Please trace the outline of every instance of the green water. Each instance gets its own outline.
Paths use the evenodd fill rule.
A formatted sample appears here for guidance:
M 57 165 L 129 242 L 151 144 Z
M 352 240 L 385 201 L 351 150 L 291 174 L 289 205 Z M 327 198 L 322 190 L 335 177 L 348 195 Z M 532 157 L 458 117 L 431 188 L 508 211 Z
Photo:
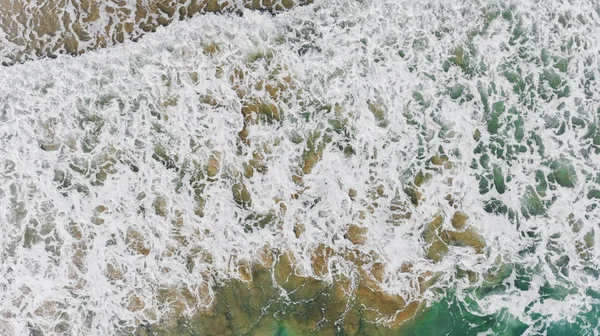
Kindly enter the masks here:
M 306 292 L 312 297 L 296 302 L 282 300 L 275 289 L 268 289 L 264 287 L 248 289 L 244 284 L 237 282 L 218 289 L 215 314 L 203 315 L 193 319 L 180 318 L 176 327 L 163 329 L 159 328 L 140 330 L 135 334 L 141 336 L 159 335 L 206 336 L 226 335 L 287 336 L 321 335 L 350 336 L 415 336 L 426 335 L 433 336 L 504 335 L 508 336 L 521 335 L 528 331 L 534 334 L 561 335 L 587 335 L 598 326 L 598 316 L 600 316 L 600 304 L 595 302 L 587 312 L 578 314 L 573 321 L 546 322 L 548 317 L 537 313 L 529 314 L 534 322 L 528 326 L 504 309 L 498 313 L 489 315 L 473 313 L 479 308 L 473 299 L 458 300 L 455 294 L 451 293 L 424 310 L 413 319 L 400 327 L 394 329 L 366 321 L 360 304 L 351 305 L 346 315 L 342 317 L 345 305 L 333 297 L 334 288 L 317 286 L 312 293 Z M 561 287 L 551 287 L 546 285 L 539 289 L 540 297 L 547 299 L 560 299 L 565 297 L 570 291 Z M 500 290 L 497 285 L 493 285 L 487 294 Z M 258 298 L 267 302 L 256 301 Z
M 434 336 L 441 335 L 476 335 L 482 332 L 487 332 L 494 335 L 521 335 L 528 327 L 508 313 L 503 310 L 500 314 L 480 316 L 467 312 L 464 305 L 458 301 L 454 295 L 449 295 L 441 301 L 435 304 L 428 310 L 406 326 L 398 335 L 430 335 Z
M 350 334 L 340 331 L 334 334 L 338 336 L 351 335 L 380 335 L 419 336 L 423 335 L 434 336 L 462 336 L 477 335 L 481 333 L 485 335 L 495 335 L 514 336 L 524 334 L 529 326 L 517 319 L 505 310 L 498 314 L 481 316 L 470 313 L 465 309 L 465 305 L 459 302 L 453 294 L 448 296 L 428 309 L 406 325 L 400 330 L 396 331 L 366 323 L 364 327 L 358 333 Z M 546 332 L 548 336 L 592 335 L 591 330 L 598 327 L 598 316 L 600 316 L 600 305 L 596 303 L 588 313 L 578 315 L 573 322 L 552 322 L 547 326 L 537 326 L 544 317 L 539 315 L 539 320 L 533 325 L 541 328 L 533 334 Z M 291 328 L 286 328 L 285 324 L 278 323 L 274 328 L 273 336 L 301 336 L 306 334 L 296 332 Z

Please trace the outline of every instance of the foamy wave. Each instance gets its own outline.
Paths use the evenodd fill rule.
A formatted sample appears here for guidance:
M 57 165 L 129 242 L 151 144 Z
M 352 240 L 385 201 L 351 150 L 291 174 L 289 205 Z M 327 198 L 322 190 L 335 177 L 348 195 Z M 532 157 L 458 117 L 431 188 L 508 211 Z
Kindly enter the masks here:
M 302 274 L 331 281 L 334 273 L 355 276 L 362 270 L 371 273 L 374 259 L 385 266 L 378 287 L 407 299 L 434 303 L 452 289 L 477 314 L 498 313 L 504 309 L 527 325 L 531 334 L 542 332 L 548 323 L 584 313 L 598 300 L 589 293 L 598 289 L 597 236 L 599 186 L 598 75 L 598 13 L 589 2 L 576 7 L 562 4 L 433 1 L 426 3 L 387 1 L 326 1 L 274 16 L 252 12 L 240 17 L 206 15 L 170 25 L 141 40 L 73 58 L 64 56 L 1 69 L 0 83 L 0 200 L 1 236 L 0 319 L 6 334 L 25 334 L 35 329 L 46 334 L 110 334 L 173 318 L 173 310 L 188 316 L 211 305 L 211 285 L 226 279 L 245 277 L 240 269 L 257 261 L 264 250 L 290 251 Z M 311 259 L 320 245 L 333 250 L 326 272 L 314 270 Z M 424 273 L 436 279 L 426 290 L 414 285 Z M 371 257 L 364 265 L 351 262 L 348 253 Z M 169 304 L 176 295 L 183 296 L 178 307 Z

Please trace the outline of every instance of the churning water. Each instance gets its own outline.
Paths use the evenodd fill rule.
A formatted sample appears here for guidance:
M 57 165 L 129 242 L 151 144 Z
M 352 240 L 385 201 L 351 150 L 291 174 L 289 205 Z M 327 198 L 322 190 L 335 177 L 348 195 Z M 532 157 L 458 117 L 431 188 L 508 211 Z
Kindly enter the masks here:
M 218 301 L 263 312 L 244 325 L 228 310 L 220 334 L 371 334 L 362 323 L 382 334 L 461 335 L 598 335 L 600 312 L 600 267 L 599 262 L 600 186 L 600 5 L 595 1 L 413 1 L 327 0 L 275 15 L 246 11 L 243 15 L 202 15 L 164 27 L 142 39 L 79 56 L 37 60 L 0 69 L 0 332 L 9 335 L 78 335 L 147 334 L 186 335 L 207 334 L 210 322 L 201 315 L 219 314 Z M 227 294 L 227 286 L 256 289 L 265 273 L 275 289 L 268 301 L 247 304 L 245 294 Z M 338 314 L 310 316 L 312 302 L 332 308 L 335 294 L 335 283 L 343 283 L 345 302 Z M 292 276 L 302 288 L 322 286 L 303 299 L 293 299 Z M 306 315 L 297 326 L 286 322 L 286 314 Z M 274 322 L 259 331 L 253 323 L 267 317 Z M 299 301 L 310 308 L 283 313 Z M 352 308 L 362 322 L 352 330 Z M 286 303 L 277 307 L 273 295 Z

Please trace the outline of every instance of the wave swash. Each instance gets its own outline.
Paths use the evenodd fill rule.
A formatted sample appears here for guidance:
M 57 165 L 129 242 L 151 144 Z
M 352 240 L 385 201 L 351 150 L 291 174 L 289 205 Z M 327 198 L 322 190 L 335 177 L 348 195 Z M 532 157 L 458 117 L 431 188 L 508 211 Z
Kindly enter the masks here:
M 88 36 L 69 51 L 59 35 L 23 35 L 23 42 L 9 40 L 4 19 L 0 47 L 4 61 L 38 59 L 0 68 L 0 335 L 445 335 L 598 335 L 600 308 L 599 234 L 600 212 L 600 84 L 600 7 L 593 1 L 412 1 L 328 0 L 292 8 L 277 14 L 240 8 L 237 13 L 207 14 L 162 26 L 155 21 L 152 33 L 136 41 L 106 39 L 119 32 L 101 31 L 102 24 L 121 16 L 98 9 L 98 22 L 87 26 Z M 79 56 L 53 55 L 55 49 L 76 53 L 114 44 Z M 9 26 L 22 32 L 34 19 Z M 132 11 L 123 21 L 137 22 Z M 76 10 L 66 2 L 65 12 Z

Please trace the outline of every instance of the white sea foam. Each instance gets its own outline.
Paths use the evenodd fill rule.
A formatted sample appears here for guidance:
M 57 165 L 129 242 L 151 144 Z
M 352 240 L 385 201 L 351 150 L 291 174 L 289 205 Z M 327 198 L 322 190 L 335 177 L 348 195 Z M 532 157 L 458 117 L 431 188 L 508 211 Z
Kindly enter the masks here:
M 592 79 L 587 94 L 583 88 L 590 73 L 598 79 L 599 11 L 591 2 L 515 2 L 511 10 L 513 23 L 500 17 L 469 41 L 469 32 L 485 26 L 482 9 L 510 8 L 495 1 L 324 1 L 275 16 L 245 11 L 244 16 L 206 15 L 163 28 L 136 43 L 131 42 L 78 57 L 63 56 L 0 69 L 0 322 L 5 335 L 25 335 L 32 329 L 52 333 L 106 335 L 153 317 L 126 309 L 132 292 L 162 315 L 155 297 L 160 286 L 198 286 L 207 272 L 221 279 L 232 276 L 231 259 L 255 259 L 264 245 L 296 251 L 303 265 L 310 265 L 309 251 L 321 242 L 340 250 L 352 244 L 342 236 L 366 206 L 347 197 L 350 187 L 362 198 L 380 184 L 385 192 L 363 222 L 369 232 L 363 252 L 373 251 L 386 261 L 388 290 L 419 298 L 419 294 L 398 270 L 403 263 L 412 263 L 415 276 L 425 271 L 439 271 L 441 276 L 434 288 L 457 289 L 459 298 L 474 297 L 472 288 L 485 285 L 484 276 L 498 263 L 522 267 L 533 276 L 527 291 L 515 288 L 516 272 L 501 281 L 508 287 L 503 292 L 478 298 L 478 313 L 496 313 L 504 308 L 525 323 L 533 322 L 532 312 L 541 313 L 546 321 L 571 318 L 598 303 L 586 294 L 586 289 L 600 290 L 598 276 L 585 270 L 598 270 L 598 244 L 589 247 L 587 260 L 581 258 L 576 246 L 589 232 L 598 241 L 600 214 L 588 192 L 598 187 L 598 155 L 586 133 L 598 120 L 598 87 Z M 249 137 L 255 147 L 267 142 L 272 146 L 266 172 L 245 181 L 253 200 L 251 209 L 240 209 L 230 194 L 234 177 L 252 156 L 252 150 L 238 151 L 237 133 L 243 128 L 242 103 L 227 78 L 237 67 L 247 71 L 240 86 L 260 98 L 268 95 L 253 88 L 256 81 L 270 76 L 277 67 L 287 70 L 302 93 L 292 93 L 287 104 L 280 105 L 284 117 L 282 123 L 253 125 Z M 480 193 L 476 174 L 486 174 L 482 167 L 470 168 L 472 160 L 480 160 L 473 134 L 477 127 L 484 143 L 491 143 L 477 86 L 496 83 L 489 104 L 501 100 L 523 118 L 526 142 L 539 134 L 546 151 L 540 155 L 534 142 L 513 160 L 491 159 L 512 177 L 504 193 Z M 338 103 L 347 114 L 354 133 L 349 141 L 356 153 L 348 157 L 332 144 L 342 138 L 334 132 L 321 160 L 304 179 L 305 191 L 296 198 L 299 188 L 293 181 L 305 144 L 294 144 L 288 137 L 293 129 L 303 136 L 312 130 L 325 130 L 329 115 L 310 106 Z M 448 222 L 455 209 L 443 198 L 452 193 L 460 210 L 469 213 L 471 225 L 486 239 L 485 255 L 466 247 L 453 247 L 439 264 L 426 259 L 422 239 L 423 225 L 441 212 Z M 540 87 L 539 74 L 552 67 L 534 63 L 542 49 L 569 60 L 567 73 L 560 74 L 570 87 L 570 96 L 545 101 L 536 94 L 529 109 L 503 74 L 507 67 Z M 194 215 L 194 194 L 184 174 L 182 189 L 176 192 L 178 173 L 152 158 L 156 145 L 162 145 L 180 166 L 186 159 L 205 165 L 213 151 L 222 152 L 222 178 L 206 182 L 204 217 Z M 535 171 L 552 172 L 543 162 L 568 159 L 576 174 L 574 188 L 549 187 L 546 199 L 556 198 L 544 214 L 527 218 L 520 213 L 527 185 L 536 185 Z M 456 167 L 435 174 L 422 189 L 423 201 L 411 209 L 412 217 L 396 227 L 388 223 L 390 202 L 395 195 L 408 202 L 403 190 L 441 145 Z M 274 226 L 248 232 L 240 222 L 252 212 L 265 213 L 278 208 L 275 197 L 287 205 L 280 230 Z M 469 63 L 478 69 L 472 75 L 453 65 L 445 72 L 442 65 L 459 45 L 476 50 Z M 486 212 L 483 205 L 493 196 L 517 212 L 517 220 Z M 539 289 L 546 284 L 574 289 L 560 301 L 541 298 Z M 127 233 L 135 230 L 150 248 L 146 256 L 127 249 Z M 376 100 L 385 110 L 388 127 L 379 127 L 368 106 Z M 474 97 L 462 103 L 450 98 L 448 92 L 458 82 Z M 116 158 L 104 182 L 91 184 L 107 156 Z M 482 275 L 475 286 L 455 277 L 457 267 Z M 546 126 L 550 116 L 566 123 L 564 135 Z M 166 219 L 152 210 L 158 196 L 166 200 Z M 122 270 L 122 278 L 113 281 L 106 276 L 108 263 Z M 249 63 L 249 55 L 269 50 L 274 57 Z M 527 38 L 509 43 L 519 20 Z M 203 45 L 215 41 L 221 48 L 214 56 L 203 53 Z M 296 222 L 303 222 L 307 232 L 298 240 L 292 231 Z M 567 272 L 557 270 L 555 262 L 568 255 Z M 212 95 L 219 105 L 211 106 L 201 102 L 201 96 Z M 421 93 L 430 107 L 420 107 L 413 92 Z M 581 228 L 575 233 L 568 223 L 571 212 Z M 563 48 L 571 37 L 580 39 L 570 51 Z M 95 144 L 89 153 L 82 150 L 84 138 Z M 213 254 L 212 263 L 205 262 L 198 250 Z M 422 297 L 436 299 L 440 293 L 429 289 Z M 586 119 L 584 127 L 575 126 L 572 116 Z M 170 98 L 177 98 L 177 106 L 162 106 Z M 176 233 L 173 222 L 179 217 L 183 223 Z M 559 24 L 559 16 L 568 14 L 568 24 Z M 417 125 L 410 125 L 405 114 L 411 113 Z M 41 148 L 54 144 L 60 147 L 53 152 Z M 196 262 L 192 271 L 185 266 L 190 258 Z M 175 234 L 185 236 L 188 245 L 181 244 Z M 309 122 L 302 119 L 305 112 L 314 113 Z M 510 132 L 505 143 L 517 143 Z M 189 75 L 197 72 L 197 84 Z

